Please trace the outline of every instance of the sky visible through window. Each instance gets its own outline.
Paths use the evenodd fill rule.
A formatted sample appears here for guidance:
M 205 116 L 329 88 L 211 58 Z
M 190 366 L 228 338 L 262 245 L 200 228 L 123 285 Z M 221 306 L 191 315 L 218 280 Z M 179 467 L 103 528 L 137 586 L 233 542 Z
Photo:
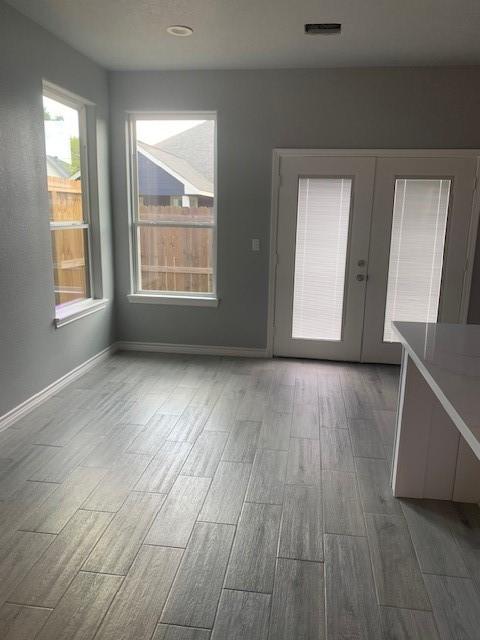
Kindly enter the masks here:
M 58 158 L 69 164 L 71 161 L 70 139 L 79 137 L 79 115 L 77 110 L 47 96 L 43 96 L 44 118 L 46 130 L 46 151 L 47 155 Z
M 184 131 L 186 131 L 206 121 L 204 120 L 160 120 L 136 120 L 136 135 L 138 140 L 147 144 L 153 145 Z

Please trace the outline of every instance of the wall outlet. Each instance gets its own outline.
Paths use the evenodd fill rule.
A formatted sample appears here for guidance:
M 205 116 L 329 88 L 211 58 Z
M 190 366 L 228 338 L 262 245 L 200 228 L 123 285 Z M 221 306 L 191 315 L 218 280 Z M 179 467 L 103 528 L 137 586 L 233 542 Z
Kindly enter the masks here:
M 253 238 L 251 241 L 251 250 L 255 252 L 259 252 L 260 250 L 260 239 L 256 238 Z

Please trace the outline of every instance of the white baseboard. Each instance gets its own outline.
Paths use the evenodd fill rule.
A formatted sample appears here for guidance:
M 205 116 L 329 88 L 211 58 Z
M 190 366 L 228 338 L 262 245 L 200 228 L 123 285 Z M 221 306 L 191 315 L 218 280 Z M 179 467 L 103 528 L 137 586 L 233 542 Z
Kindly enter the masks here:
M 147 342 L 123 341 L 118 341 L 117 346 L 118 350 L 133 351 L 144 351 L 164 353 L 174 353 L 196 355 L 206 355 L 244 357 L 257 358 L 264 358 L 268 357 L 267 348 L 261 348 L 230 347 L 220 346 L 215 346 L 195 345 Z
M 197 355 L 212 355 L 257 358 L 264 358 L 269 357 L 266 349 L 254 348 L 175 344 L 167 343 L 145 342 L 119 341 L 111 345 L 72 370 L 0 417 L 0 431 L 5 429 L 30 412 L 46 400 L 54 395 L 63 388 L 109 357 L 118 350 L 133 351 L 146 351 L 164 353 L 173 353 Z
M 118 349 L 117 342 L 113 344 L 101 351 L 73 369 L 66 374 L 43 389 L 12 409 L 1 417 L 0 415 L 0 431 L 2 431 L 27 414 L 43 402 L 55 394 L 61 389 L 75 380 L 84 374 L 89 370 L 111 356 Z

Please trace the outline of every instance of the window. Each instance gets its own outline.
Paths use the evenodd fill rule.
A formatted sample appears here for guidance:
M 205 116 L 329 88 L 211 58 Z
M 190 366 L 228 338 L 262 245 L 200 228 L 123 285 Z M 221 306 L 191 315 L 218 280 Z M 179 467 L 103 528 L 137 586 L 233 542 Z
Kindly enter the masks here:
M 216 253 L 215 160 L 216 121 L 214 113 L 188 114 L 132 114 L 130 118 L 131 167 L 133 274 L 132 282 L 133 294 L 128 299 L 141 302 L 144 296 L 171 301 L 179 300 L 216 301 L 216 275 L 215 271 Z
M 351 178 L 299 178 L 298 190 L 297 221 L 292 329 L 292 338 L 318 340 L 341 340 L 342 334 L 345 277 L 352 185 Z
M 391 323 L 395 320 L 399 321 L 436 322 L 438 315 L 444 251 L 451 182 L 449 179 L 408 179 L 402 178 L 396 180 L 394 202 L 384 330 L 384 342 L 398 342 Z
M 49 201 L 49 214 L 53 264 L 55 303 L 55 319 L 58 326 L 105 306 L 106 300 L 95 300 L 92 273 L 90 206 L 90 196 L 88 188 L 86 108 L 85 102 L 45 83 L 43 95 L 43 112 L 45 140 L 47 184 Z

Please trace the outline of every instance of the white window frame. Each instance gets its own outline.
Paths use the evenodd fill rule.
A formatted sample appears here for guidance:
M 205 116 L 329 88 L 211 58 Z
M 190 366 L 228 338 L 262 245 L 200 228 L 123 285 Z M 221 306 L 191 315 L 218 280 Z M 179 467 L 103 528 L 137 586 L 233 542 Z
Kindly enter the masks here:
M 213 111 L 204 112 L 180 111 L 140 112 L 128 112 L 127 132 L 128 160 L 128 180 L 130 212 L 129 219 L 131 292 L 127 295 L 127 299 L 133 303 L 168 304 L 218 307 L 219 299 L 217 293 L 217 113 Z M 145 221 L 139 220 L 138 209 L 138 170 L 137 153 L 136 122 L 143 120 L 214 120 L 214 191 L 213 222 L 209 223 L 204 222 L 195 224 L 189 222 Z M 212 261 L 213 273 L 212 278 L 213 292 L 181 292 L 156 290 L 142 290 L 140 286 L 140 249 L 138 241 L 138 228 L 142 227 L 211 228 L 213 233 L 212 244 Z
M 52 99 L 76 110 L 79 115 L 79 132 L 80 170 L 82 189 L 82 202 L 83 222 L 51 222 L 49 213 L 49 223 L 50 237 L 53 230 L 70 229 L 78 230 L 86 229 L 87 298 L 55 306 L 54 322 L 57 328 L 98 311 L 106 307 L 108 300 L 102 297 L 100 242 L 94 229 L 98 226 L 92 216 L 92 208 L 96 211 L 98 218 L 98 197 L 92 195 L 89 165 L 89 130 L 87 120 L 87 109 L 95 106 L 91 102 L 44 80 L 42 95 Z M 54 269 L 54 257 L 52 244 L 52 274 Z M 48 161 L 45 154 L 45 168 Z M 93 206 L 96 201 L 97 206 Z

